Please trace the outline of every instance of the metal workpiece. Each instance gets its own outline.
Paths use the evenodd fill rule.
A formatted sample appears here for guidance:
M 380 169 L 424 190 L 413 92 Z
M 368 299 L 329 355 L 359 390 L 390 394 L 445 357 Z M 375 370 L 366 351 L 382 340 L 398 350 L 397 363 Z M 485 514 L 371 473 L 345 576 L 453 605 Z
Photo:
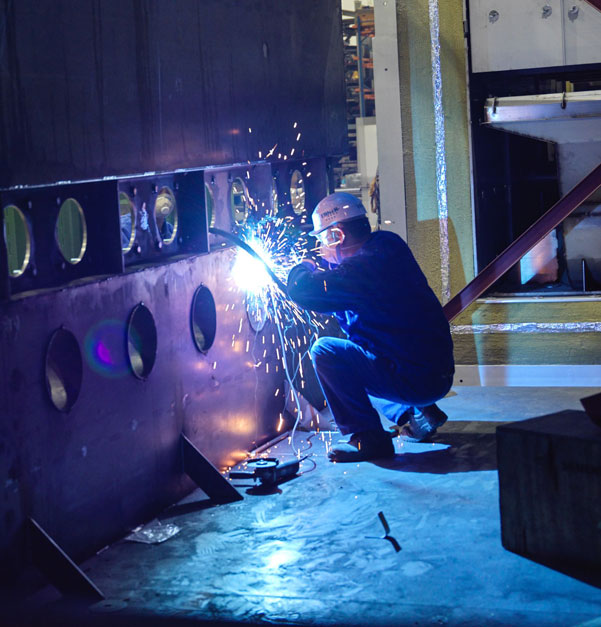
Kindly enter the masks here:
M 292 143 L 300 128 L 304 157 L 345 153 L 347 147 L 340 3 L 335 0 L 257 0 L 239 3 L 208 0 L 199 2 L 150 0 L 141 4 L 114 0 L 62 0 L 59 4 L 46 0 L 22 0 L 1 4 L 0 21 L 6 34 L 0 65 L 0 188 L 127 176 L 254 161 L 276 144 Z
M 192 172 L 167 174 L 123 179 L 5 190 L 0 191 L 0 208 L 13 207 L 22 217 L 23 227 L 30 243 L 26 261 L 19 272 L 5 272 L 0 275 L 0 297 L 59 286 L 93 277 L 119 274 L 131 267 L 163 262 L 168 258 L 208 252 L 209 247 L 205 215 L 204 175 L 202 169 Z M 78 221 L 74 224 L 72 218 L 63 227 L 61 215 L 66 205 L 74 211 Z M 160 213 L 159 205 L 166 196 L 173 204 L 166 220 Z M 8 231 L 0 241 L 0 267 L 8 244 Z M 61 235 L 67 236 L 68 250 L 61 250 Z M 81 232 L 74 234 L 74 226 L 80 226 Z M 11 243 L 17 234 L 13 228 Z M 127 210 L 124 215 L 124 202 Z
M 272 327 L 269 321 L 259 334 L 251 330 L 245 307 L 245 296 L 229 279 L 235 250 L 229 249 L 127 273 L 91 283 L 31 294 L 0 303 L 0 402 L 2 422 L 0 433 L 0 483 L 3 493 L 0 523 L 0 554 L 12 553 L 3 564 L 20 563 L 22 547 L 16 540 L 25 517 L 32 516 L 75 561 L 113 541 L 189 492 L 195 486 L 183 474 L 180 443 L 181 432 L 218 468 L 227 468 L 246 456 L 246 451 L 274 436 L 284 404 L 284 373 L 271 341 Z M 84 358 L 80 392 L 68 411 L 59 411 L 51 402 L 44 380 L 44 357 L 52 332 L 63 326 L 75 336 Z M 135 378 L 126 356 L 127 321 L 133 309 L 141 303 L 151 312 L 156 328 L 156 358 L 151 368 L 143 371 L 144 378 Z M 213 345 L 205 352 L 199 351 L 193 337 L 190 315 L 194 293 L 203 284 L 213 295 L 217 323 Z
M 167 257 L 175 257 L 187 254 L 207 253 L 209 249 L 205 215 L 205 207 L 204 170 L 192 170 L 185 172 L 166 173 L 157 175 L 121 179 L 116 182 L 120 202 L 125 195 L 132 205 L 133 236 L 131 249 L 127 250 L 122 248 L 124 267 L 128 267 L 159 262 Z M 121 224 L 121 237 L 132 231 L 132 225 Z M 165 198 L 169 203 L 168 212 L 160 212 L 165 204 Z
M 6 281 L 6 295 L 61 285 L 90 276 L 116 274 L 123 271 L 123 257 L 121 252 L 117 195 L 117 185 L 115 181 L 102 181 L 91 184 L 70 184 L 43 188 L 0 191 L 0 204 L 3 209 L 9 205 L 17 207 L 24 217 L 31 241 L 31 249 L 27 265 L 19 275 L 4 273 L 0 277 L 0 285 Z M 59 224 L 64 206 L 70 203 L 76 207 L 81 227 L 78 251 L 73 257 L 60 247 Z M 6 246 L 6 236 L 0 239 L 0 250 Z
M 6 36 L 0 62 L 0 205 L 5 232 L 0 245 L 0 580 L 12 581 L 28 558 L 21 531 L 29 518 L 76 564 L 188 494 L 196 482 L 221 491 L 227 478 L 215 477 L 246 457 L 247 452 L 272 439 L 284 426 L 286 353 L 278 348 L 279 329 L 262 310 L 249 316 L 247 294 L 231 277 L 238 249 L 229 240 L 267 215 L 292 219 L 301 233 L 315 203 L 327 193 L 326 162 L 347 150 L 341 8 L 338 0 L 163 1 L 25 0 L 0 4 L 0 23 Z

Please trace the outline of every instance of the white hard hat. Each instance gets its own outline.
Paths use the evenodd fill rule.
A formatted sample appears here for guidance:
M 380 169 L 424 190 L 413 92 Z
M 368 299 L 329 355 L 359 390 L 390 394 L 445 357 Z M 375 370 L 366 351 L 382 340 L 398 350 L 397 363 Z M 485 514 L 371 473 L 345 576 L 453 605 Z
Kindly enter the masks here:
M 357 219 L 366 215 L 366 209 L 358 198 L 350 193 L 342 192 L 335 192 L 322 199 L 317 205 L 312 213 L 313 229 L 309 234 L 315 236 L 336 223 Z

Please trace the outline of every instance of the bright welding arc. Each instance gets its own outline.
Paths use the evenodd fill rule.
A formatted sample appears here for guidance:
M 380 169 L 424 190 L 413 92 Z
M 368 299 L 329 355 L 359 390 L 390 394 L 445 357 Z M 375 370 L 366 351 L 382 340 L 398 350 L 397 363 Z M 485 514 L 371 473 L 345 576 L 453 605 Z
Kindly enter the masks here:
M 283 293 L 287 295 L 287 286 L 273 271 L 266 262 L 255 250 L 239 237 L 233 234 L 211 226 L 208 231 L 231 241 L 251 255 L 254 258 L 260 261 L 264 265 L 266 270 L 271 278 L 282 291 Z

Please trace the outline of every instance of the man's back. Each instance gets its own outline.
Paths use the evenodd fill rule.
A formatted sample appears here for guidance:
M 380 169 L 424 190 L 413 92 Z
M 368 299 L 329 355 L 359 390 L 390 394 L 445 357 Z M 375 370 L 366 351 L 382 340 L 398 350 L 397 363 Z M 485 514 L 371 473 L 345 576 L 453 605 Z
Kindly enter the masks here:
M 389 232 L 380 231 L 372 234 L 358 252 L 330 271 L 313 273 L 303 268 L 294 269 L 289 276 L 289 295 L 302 306 L 316 311 L 336 313 L 343 329 L 350 339 L 376 355 L 419 368 L 431 373 L 449 374 L 453 372 L 452 342 L 448 324 L 441 306 L 406 243 L 398 236 Z

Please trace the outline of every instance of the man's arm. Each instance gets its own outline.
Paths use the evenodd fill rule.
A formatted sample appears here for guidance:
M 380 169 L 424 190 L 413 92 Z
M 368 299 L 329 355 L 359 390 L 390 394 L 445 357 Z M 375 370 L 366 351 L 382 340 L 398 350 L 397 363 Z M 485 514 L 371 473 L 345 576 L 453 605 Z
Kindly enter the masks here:
M 329 271 L 316 271 L 314 265 L 310 262 L 304 262 L 292 268 L 288 276 L 288 293 L 291 299 L 303 308 L 322 313 L 330 313 L 353 309 L 356 298 L 351 278 L 345 268 L 341 266 Z

